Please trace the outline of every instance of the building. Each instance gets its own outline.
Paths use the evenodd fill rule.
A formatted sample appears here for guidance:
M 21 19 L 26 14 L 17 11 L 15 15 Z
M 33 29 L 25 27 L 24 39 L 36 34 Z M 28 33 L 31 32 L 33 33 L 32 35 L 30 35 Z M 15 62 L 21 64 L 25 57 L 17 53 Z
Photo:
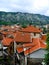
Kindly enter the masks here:
M 20 65 L 24 65 L 24 64 L 27 65 L 27 60 L 30 62 L 30 61 L 34 61 L 31 63 L 36 63 L 34 62 L 39 63 L 41 63 L 43 61 L 45 53 L 46 53 L 44 49 L 46 48 L 46 42 L 45 44 L 46 39 L 46 35 L 43 35 L 41 34 L 42 30 L 31 25 L 29 26 L 28 26 L 25 28 L 24 28 L 17 26 L 11 26 L 13 27 L 9 26 L 3 26 L 1 31 L 0 31 L 3 35 L 3 38 L 2 43 L 4 47 L 8 47 L 7 48 L 8 55 L 12 55 L 16 53 L 17 50 L 17 52 L 20 57 L 20 59 L 23 59 L 21 61 L 25 62 L 25 63 Z M 28 60 L 28 59 L 29 59 L 30 60 Z

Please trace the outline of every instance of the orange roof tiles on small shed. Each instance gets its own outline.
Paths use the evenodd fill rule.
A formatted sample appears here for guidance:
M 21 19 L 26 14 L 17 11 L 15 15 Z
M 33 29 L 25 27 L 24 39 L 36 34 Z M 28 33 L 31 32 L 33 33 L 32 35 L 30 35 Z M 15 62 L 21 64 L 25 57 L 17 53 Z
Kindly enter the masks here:
M 8 46 L 12 43 L 10 42 L 13 42 L 13 39 L 5 37 L 4 38 L 2 41 L 3 46 Z
M 40 33 L 41 31 L 41 30 L 33 26 L 29 26 L 25 28 L 21 28 L 23 29 L 19 31 L 25 32 L 29 32 L 32 33 L 30 32 L 36 33 Z

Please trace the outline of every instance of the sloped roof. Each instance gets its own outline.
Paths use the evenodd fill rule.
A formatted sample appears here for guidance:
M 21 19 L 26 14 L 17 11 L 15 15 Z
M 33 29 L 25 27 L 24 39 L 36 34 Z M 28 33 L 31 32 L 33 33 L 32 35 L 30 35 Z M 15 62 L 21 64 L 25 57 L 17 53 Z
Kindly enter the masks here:
M 34 45 L 32 41 L 31 43 L 27 43 L 23 44 L 23 48 L 25 48 L 29 47 L 29 48 L 35 45 L 35 43 Z
M 30 34 L 28 33 L 19 32 L 17 31 L 14 35 L 14 40 L 17 42 L 32 42 Z
M 46 48 L 46 44 L 45 46 L 44 41 L 39 38 L 33 38 L 32 41 L 32 43 L 27 43 L 22 45 L 22 47 L 17 48 L 18 53 L 20 53 L 24 51 L 24 55 L 27 55 L 39 49 L 43 49 Z M 24 49 L 24 48 L 26 48 L 25 52 Z M 28 48 L 28 49 L 27 50 L 27 48 Z
M 24 52 L 25 55 L 27 55 L 39 49 L 43 49 L 46 48 L 46 44 L 44 44 L 44 43 L 40 38 L 36 38 L 35 40 L 34 38 L 33 44 L 34 44 L 36 45 L 30 48 L 25 51 Z
M 4 31 L 3 31 L 1 32 L 3 35 L 7 35 L 9 33 Z
M 15 49 L 19 52 L 17 53 L 20 53 L 24 51 L 24 48 L 23 47 L 19 47 Z
M 8 46 L 12 43 L 10 42 L 13 42 L 13 39 L 5 37 L 4 38 L 2 41 L 3 46 Z
M 25 43 L 21 45 L 16 48 L 19 54 L 20 53 L 24 51 L 24 48 L 30 48 L 34 46 L 34 44 L 32 43 Z
M 21 28 L 23 29 L 19 31 L 25 32 L 29 32 L 32 33 L 30 32 L 36 33 L 40 33 L 42 31 L 40 29 L 33 26 L 29 26 L 25 28 Z

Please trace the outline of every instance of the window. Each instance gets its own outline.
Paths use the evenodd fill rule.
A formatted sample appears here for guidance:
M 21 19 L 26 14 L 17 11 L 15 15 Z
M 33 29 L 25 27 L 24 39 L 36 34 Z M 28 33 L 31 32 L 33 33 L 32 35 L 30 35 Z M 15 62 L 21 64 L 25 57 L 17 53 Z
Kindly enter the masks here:
M 36 36 L 36 33 L 34 33 L 34 36 Z

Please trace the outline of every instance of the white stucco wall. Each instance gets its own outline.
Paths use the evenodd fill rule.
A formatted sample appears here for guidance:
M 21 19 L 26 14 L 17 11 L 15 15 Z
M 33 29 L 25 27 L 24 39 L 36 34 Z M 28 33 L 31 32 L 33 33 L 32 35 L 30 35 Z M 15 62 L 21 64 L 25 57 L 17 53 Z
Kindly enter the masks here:
M 34 36 L 34 33 L 31 33 L 31 38 L 40 38 L 40 34 L 36 33 Z
M 43 49 L 40 49 L 36 51 L 29 55 L 30 58 L 44 58 L 46 53 L 47 52 Z

